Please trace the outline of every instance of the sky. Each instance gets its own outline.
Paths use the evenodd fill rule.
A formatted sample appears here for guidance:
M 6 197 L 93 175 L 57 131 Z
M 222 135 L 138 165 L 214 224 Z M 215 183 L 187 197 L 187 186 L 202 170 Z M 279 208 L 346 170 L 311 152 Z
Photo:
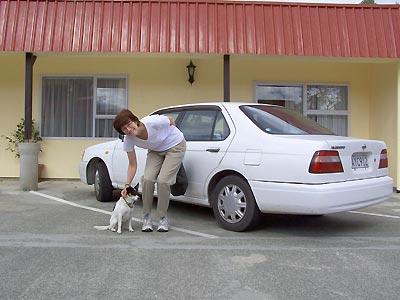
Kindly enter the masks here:
M 273 2 L 296 2 L 315 3 L 331 3 L 350 4 L 358 4 L 363 0 L 273 0 Z M 378 4 L 396 4 L 396 3 L 400 4 L 400 0 L 376 0 L 374 1 Z

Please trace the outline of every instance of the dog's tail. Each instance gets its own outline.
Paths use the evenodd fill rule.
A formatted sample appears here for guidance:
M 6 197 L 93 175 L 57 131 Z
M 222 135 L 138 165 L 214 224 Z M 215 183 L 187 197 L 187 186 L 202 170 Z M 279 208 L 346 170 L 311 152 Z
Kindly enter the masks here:
M 110 229 L 109 226 L 94 226 L 95 229 L 100 230 L 109 230 Z

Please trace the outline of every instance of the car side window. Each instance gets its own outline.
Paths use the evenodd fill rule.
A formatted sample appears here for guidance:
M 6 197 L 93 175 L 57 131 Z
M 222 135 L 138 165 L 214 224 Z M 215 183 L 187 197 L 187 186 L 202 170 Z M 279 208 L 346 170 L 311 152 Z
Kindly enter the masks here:
M 229 128 L 221 112 L 216 110 L 196 110 L 190 111 L 190 110 L 185 112 L 179 127 L 183 133 L 187 141 L 213 141 L 224 140 L 229 134 Z
M 170 117 L 176 121 L 179 115 L 179 112 L 169 112 L 164 114 L 162 114 L 168 117 Z
M 220 112 L 218 112 L 216 118 L 216 120 L 213 133 L 213 140 L 217 141 L 220 140 L 224 140 L 229 136 L 230 132 L 229 126 L 228 125 L 222 113 Z

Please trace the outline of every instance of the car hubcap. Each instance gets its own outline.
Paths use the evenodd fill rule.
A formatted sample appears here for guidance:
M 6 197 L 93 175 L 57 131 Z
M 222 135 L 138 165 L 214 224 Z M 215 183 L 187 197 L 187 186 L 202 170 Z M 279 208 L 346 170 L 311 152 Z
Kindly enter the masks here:
M 98 195 L 100 191 L 100 178 L 99 173 L 96 169 L 95 177 L 94 186 L 96 195 Z
M 231 223 L 236 223 L 242 220 L 245 215 L 246 211 L 246 198 L 244 192 L 238 186 L 234 185 L 228 185 L 223 188 L 219 194 L 218 199 L 218 210 L 221 216 L 226 222 Z

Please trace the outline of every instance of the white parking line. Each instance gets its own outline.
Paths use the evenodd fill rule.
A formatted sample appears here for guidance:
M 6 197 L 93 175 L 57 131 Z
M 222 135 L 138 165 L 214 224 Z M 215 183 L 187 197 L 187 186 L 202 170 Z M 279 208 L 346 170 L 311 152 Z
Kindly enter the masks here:
M 69 201 L 52 196 L 38 192 L 34 191 L 30 191 L 30 193 L 52 200 L 65 204 L 76 207 L 88 210 L 105 214 L 111 215 L 111 212 L 104 210 L 87 206 L 82 205 Z M 217 236 L 203 233 L 172 226 L 170 228 L 173 230 L 184 233 L 203 237 L 213 239 L 220 238 Z M 141 219 L 133 218 L 131 219 L 137 222 L 141 222 Z
M 400 216 L 387 215 L 372 213 L 363 212 L 355 211 L 349 211 L 349 213 L 360 214 L 364 215 L 368 215 L 382 217 L 398 219 L 400 219 Z

